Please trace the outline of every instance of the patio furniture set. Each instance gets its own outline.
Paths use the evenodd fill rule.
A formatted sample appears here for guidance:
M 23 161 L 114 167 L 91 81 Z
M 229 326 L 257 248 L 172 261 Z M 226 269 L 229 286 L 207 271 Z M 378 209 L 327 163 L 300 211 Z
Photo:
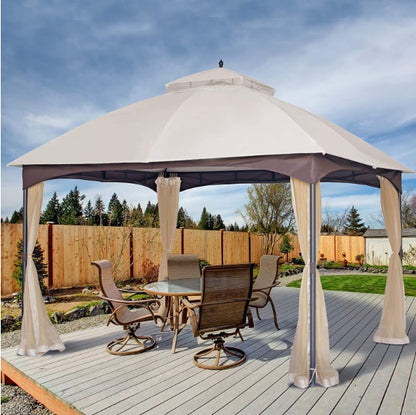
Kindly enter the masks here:
M 261 257 L 258 277 L 253 281 L 253 263 L 207 266 L 200 273 L 198 255 L 168 255 L 168 280 L 147 284 L 142 290 L 152 298 L 144 300 L 130 299 L 139 293 L 128 290 L 131 296 L 124 298 L 122 294 L 123 290 L 117 288 L 112 275 L 112 263 L 106 259 L 92 262 L 99 270 L 99 281 L 102 293 L 101 298 L 108 301 L 112 311 L 107 324 L 122 325 L 126 332 L 126 336 L 112 341 L 106 347 L 109 353 L 119 355 L 142 353 L 154 347 L 156 343 L 152 337 L 136 335 L 141 322 L 153 320 L 157 324 L 161 323 L 162 332 L 168 324 L 173 333 L 171 352 L 174 354 L 179 333 L 190 323 L 194 337 L 214 341 L 213 346 L 199 351 L 192 357 L 196 366 L 206 369 L 224 369 L 239 365 L 246 360 L 246 353 L 239 348 L 226 346 L 224 338 L 231 336 L 243 338 L 240 330 L 246 327 L 254 327 L 253 317 L 250 309 L 254 307 L 260 320 L 259 309 L 270 303 L 273 313 L 275 327 L 279 330 L 275 307 L 270 295 L 271 289 L 279 284 L 277 280 L 279 256 L 265 255 Z

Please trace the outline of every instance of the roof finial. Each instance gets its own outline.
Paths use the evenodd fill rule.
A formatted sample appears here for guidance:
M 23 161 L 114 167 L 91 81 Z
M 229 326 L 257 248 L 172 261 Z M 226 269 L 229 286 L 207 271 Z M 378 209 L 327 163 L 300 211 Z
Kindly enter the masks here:
M 220 68 L 224 67 L 223 66 L 223 61 L 221 60 L 220 59 L 219 63 L 218 63 Z

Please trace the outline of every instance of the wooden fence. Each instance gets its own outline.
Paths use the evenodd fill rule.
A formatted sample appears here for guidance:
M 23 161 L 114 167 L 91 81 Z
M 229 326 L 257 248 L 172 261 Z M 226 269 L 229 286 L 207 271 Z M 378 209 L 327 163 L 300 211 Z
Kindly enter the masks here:
M 90 265 L 91 261 L 106 258 L 115 263 L 116 277 L 120 279 L 139 278 L 146 278 L 157 275 L 161 252 L 161 247 L 159 229 L 151 228 L 132 228 L 58 225 L 40 225 L 38 239 L 44 251 L 49 273 L 47 284 L 49 288 L 58 288 L 91 285 L 97 284 L 97 275 Z M 211 231 L 184 229 L 177 229 L 173 247 L 173 253 L 196 254 L 211 264 L 223 264 L 247 262 L 258 263 L 263 251 L 262 237 L 249 232 Z M 22 237 L 22 224 L 1 224 L 1 295 L 8 295 L 16 291 L 17 287 L 12 275 L 17 253 L 17 243 Z M 319 253 L 329 260 L 343 260 L 342 252 L 345 252 L 347 261 L 353 262 L 357 254 L 364 254 L 364 237 L 330 236 L 321 236 Z M 288 256 L 289 261 L 300 254 L 299 240 L 295 235 L 291 237 L 294 249 Z M 278 242 L 274 253 L 278 255 Z

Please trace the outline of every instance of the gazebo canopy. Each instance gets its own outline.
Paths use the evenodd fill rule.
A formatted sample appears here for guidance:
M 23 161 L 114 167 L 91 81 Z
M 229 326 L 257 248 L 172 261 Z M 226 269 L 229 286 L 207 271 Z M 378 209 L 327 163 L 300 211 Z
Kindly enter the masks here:
M 161 171 L 178 174 L 182 179 L 181 190 L 209 184 L 279 182 L 295 177 L 310 183 L 319 181 L 359 183 L 379 187 L 378 174 L 387 178 L 401 191 L 401 172 L 412 172 L 404 166 L 356 136 L 328 121 L 274 97 L 274 89 L 256 80 L 224 68 L 216 68 L 185 77 L 167 84 L 165 94 L 136 103 L 104 115 L 80 126 L 35 149 L 9 164 L 23 167 L 23 187 L 27 188 L 39 182 L 55 178 L 83 179 L 100 181 L 136 183 L 155 189 L 155 179 Z

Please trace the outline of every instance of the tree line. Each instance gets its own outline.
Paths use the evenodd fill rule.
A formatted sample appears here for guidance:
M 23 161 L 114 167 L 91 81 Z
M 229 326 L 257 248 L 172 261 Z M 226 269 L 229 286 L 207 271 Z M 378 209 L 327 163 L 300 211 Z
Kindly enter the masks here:
M 159 227 L 159 219 L 158 204 L 154 203 L 148 202 L 144 210 L 140 204 L 134 207 L 130 207 L 125 199 L 121 201 L 116 193 L 113 194 L 107 207 L 99 195 L 93 203 L 89 199 L 85 204 L 85 195 L 81 194 L 77 186 L 68 192 L 60 202 L 56 192 L 54 193 L 41 214 L 40 223 L 45 225 L 48 221 L 56 224 L 69 225 L 110 226 Z M 236 223 L 226 226 L 223 221 L 220 214 L 212 214 L 204 207 L 199 221 L 194 221 L 183 207 L 178 209 L 177 228 L 183 227 L 189 229 L 215 230 L 224 229 L 232 231 L 247 231 L 247 227 L 241 227 Z M 6 217 L 3 223 L 21 223 L 23 220 L 23 206 L 20 210 L 14 211 L 10 219 Z
M 244 220 L 245 226 L 240 226 L 236 223 L 225 226 L 220 214 L 211 214 L 204 206 L 199 221 L 194 221 L 183 207 L 178 208 L 177 227 L 208 230 L 226 229 L 232 231 L 250 231 L 264 235 L 266 239 L 267 252 L 272 252 L 275 245 L 286 233 L 295 231 L 295 220 L 292 205 L 290 184 L 272 183 L 274 184 L 256 184 L 249 186 L 247 191 L 248 203 L 238 212 Z M 93 204 L 89 199 L 84 208 L 85 196 L 75 187 L 60 202 L 55 192 L 41 215 L 41 223 L 53 222 L 57 224 L 117 226 L 159 227 L 158 205 L 148 202 L 144 210 L 139 204 L 131 209 L 125 199 L 121 202 L 115 192 L 106 208 L 101 197 L 97 198 Z M 329 234 L 363 235 L 367 228 L 355 206 L 347 207 L 344 212 L 337 213 L 324 208 L 322 214 L 322 223 L 321 232 Z M 416 228 L 416 194 L 409 191 L 403 194 L 401 199 L 402 215 L 402 225 L 406 228 Z M 10 220 L 6 218 L 5 222 L 17 223 L 22 221 L 23 213 L 23 208 L 14 212 Z M 382 218 L 373 217 L 373 221 L 383 224 Z

